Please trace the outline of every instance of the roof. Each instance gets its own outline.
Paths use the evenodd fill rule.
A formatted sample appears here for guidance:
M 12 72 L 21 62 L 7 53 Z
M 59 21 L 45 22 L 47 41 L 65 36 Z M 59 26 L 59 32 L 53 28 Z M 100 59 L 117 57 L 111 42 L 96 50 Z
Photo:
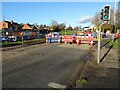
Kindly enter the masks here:
M 28 24 L 26 24 L 32 28 L 35 28 L 33 27 L 37 28 L 35 25 Z
M 7 21 L 3 20 L 4 22 L 11 23 L 11 21 Z M 16 22 L 13 22 L 13 24 L 20 25 Z
M 22 28 L 23 29 L 30 29 L 30 30 L 35 28 L 36 30 L 37 28 L 37 27 L 28 23 L 29 24 L 24 24 Z M 26 25 L 27 25 L 27 26 L 26 27 Z

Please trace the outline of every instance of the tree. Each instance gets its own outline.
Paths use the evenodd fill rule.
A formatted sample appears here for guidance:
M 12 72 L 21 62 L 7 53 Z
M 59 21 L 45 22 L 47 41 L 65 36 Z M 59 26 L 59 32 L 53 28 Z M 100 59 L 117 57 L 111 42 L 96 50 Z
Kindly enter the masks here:
M 22 30 L 22 28 L 24 24 L 22 23 L 20 23 L 18 29 L 18 30 Z
M 64 23 L 60 23 L 62 24 L 58 24 L 60 25 L 58 26 L 60 30 L 64 30 L 65 28 L 65 24 Z
M 43 28 L 46 29 L 47 29 L 47 27 L 44 23 Z
M 79 30 L 79 27 L 77 26 L 73 29 L 75 30 Z
M 66 29 L 69 30 L 73 30 L 73 28 L 69 25 L 70 26 Z
M 112 8 L 110 11 L 110 17 L 109 24 L 103 25 L 102 28 L 102 32 L 104 28 L 105 30 L 105 28 L 110 30 L 112 32 L 114 28 L 113 26 L 114 24 L 114 10 Z M 99 30 L 99 27 L 102 22 L 103 22 L 100 18 L 100 12 L 98 12 L 98 14 L 97 12 L 92 20 L 92 24 L 93 24 L 97 27 L 95 28 Z M 118 10 L 116 13 L 116 26 L 115 26 L 117 29 L 118 25 Z
M 41 30 L 45 29 L 44 28 L 43 24 L 41 24 L 40 27 Z
M 57 32 L 59 31 L 58 24 L 58 22 L 54 20 L 53 19 L 51 25 L 52 31 Z
M 52 20 L 52 25 L 50 26 L 58 26 L 58 22 L 56 20 Z

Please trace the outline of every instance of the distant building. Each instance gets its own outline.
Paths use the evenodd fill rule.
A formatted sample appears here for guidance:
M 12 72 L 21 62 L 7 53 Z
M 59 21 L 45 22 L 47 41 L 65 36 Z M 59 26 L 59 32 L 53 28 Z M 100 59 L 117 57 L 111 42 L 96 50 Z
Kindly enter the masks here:
M 37 30 L 37 27 L 33 25 L 28 24 L 24 24 L 22 28 L 24 30 Z
M 83 28 L 84 30 L 85 31 L 89 30 L 89 27 L 85 27 Z
M 0 29 L 8 29 L 17 30 L 19 26 L 19 24 L 15 22 L 14 23 L 11 19 L 11 21 L 7 21 L 3 20 L 4 21 L 0 22 Z

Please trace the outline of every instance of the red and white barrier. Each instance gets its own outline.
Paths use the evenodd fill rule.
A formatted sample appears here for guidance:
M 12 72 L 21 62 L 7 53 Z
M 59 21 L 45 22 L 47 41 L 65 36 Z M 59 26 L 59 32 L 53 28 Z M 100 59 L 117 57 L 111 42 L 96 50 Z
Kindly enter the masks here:
M 80 41 L 80 43 L 89 44 L 92 46 L 93 46 L 93 44 L 94 38 L 91 36 L 77 36 L 77 37 Z M 77 44 L 78 44 L 78 43 L 77 42 Z
M 64 40 L 65 44 L 68 42 L 73 42 L 73 36 L 64 36 Z
M 48 44 L 48 34 L 46 34 L 46 44 Z

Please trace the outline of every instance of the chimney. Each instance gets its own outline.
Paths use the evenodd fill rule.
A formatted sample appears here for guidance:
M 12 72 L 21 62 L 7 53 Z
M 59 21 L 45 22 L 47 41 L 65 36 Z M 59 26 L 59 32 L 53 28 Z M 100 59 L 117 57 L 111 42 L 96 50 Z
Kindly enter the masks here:
M 13 20 L 11 20 L 11 24 L 13 24 Z

